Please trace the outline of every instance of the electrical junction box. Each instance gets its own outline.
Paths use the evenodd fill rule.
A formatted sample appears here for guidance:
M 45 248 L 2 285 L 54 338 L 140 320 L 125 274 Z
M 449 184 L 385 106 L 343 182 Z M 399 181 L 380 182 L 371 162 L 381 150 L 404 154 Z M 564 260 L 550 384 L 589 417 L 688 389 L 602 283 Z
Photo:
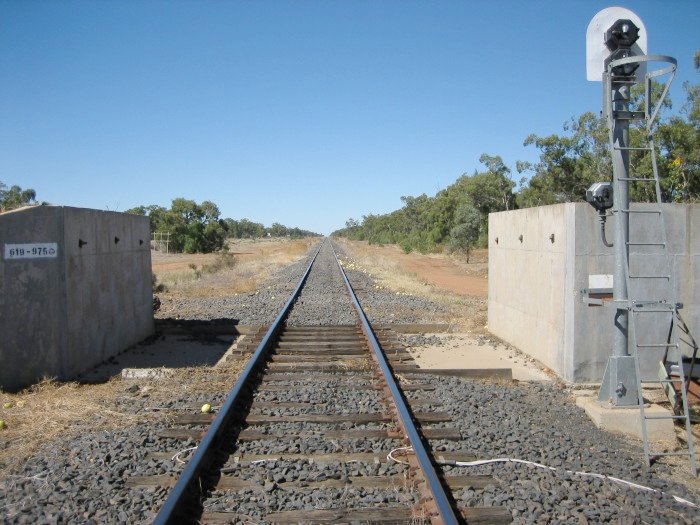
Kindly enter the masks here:
M 588 288 L 583 289 L 582 292 L 584 302 L 591 306 L 602 306 L 604 301 L 610 301 L 613 297 L 613 274 L 592 274 L 588 276 Z

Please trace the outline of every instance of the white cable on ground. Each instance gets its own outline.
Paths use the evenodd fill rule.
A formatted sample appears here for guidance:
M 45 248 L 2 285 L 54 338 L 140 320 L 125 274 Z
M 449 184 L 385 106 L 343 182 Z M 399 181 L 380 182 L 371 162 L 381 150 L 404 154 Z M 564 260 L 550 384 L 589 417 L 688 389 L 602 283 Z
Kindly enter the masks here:
M 695 503 L 680 497 L 666 493 L 662 491 L 645 486 L 608 475 L 578 471 L 565 470 L 566 473 L 585 477 L 592 477 L 600 479 L 606 479 L 616 483 L 625 485 L 648 492 L 659 493 L 666 496 L 670 496 L 677 502 L 695 508 L 700 508 Z M 562 470 L 556 467 L 552 467 L 539 463 L 520 459 L 510 458 L 496 458 L 494 459 L 478 460 L 469 462 L 451 461 L 447 461 L 437 462 L 440 464 L 466 467 L 483 465 L 497 463 L 504 463 L 509 462 L 530 465 L 542 469 L 553 471 Z M 387 460 L 392 460 L 398 463 L 407 464 L 407 463 L 394 458 L 392 453 L 399 450 L 412 450 L 411 447 L 403 447 L 392 450 L 387 456 Z
M 569 474 L 587 477 L 593 477 L 601 479 L 607 479 L 617 483 L 625 485 L 645 491 L 656 493 L 672 497 L 677 502 L 696 508 L 700 507 L 692 502 L 674 495 L 668 494 L 662 491 L 611 476 L 601 474 L 578 471 L 564 470 Z M 555 471 L 559 469 L 534 462 L 519 459 L 509 458 L 495 458 L 497 459 L 479 460 L 471 462 L 445 462 L 458 466 L 475 466 L 500 462 L 509 462 L 525 464 L 535 466 L 539 468 Z
M 403 461 L 393 457 L 393 453 L 399 451 L 413 451 L 413 447 L 409 446 L 405 446 L 407 447 L 399 447 L 392 450 L 387 454 L 387 460 L 396 462 L 397 463 L 402 464 L 409 465 L 409 463 L 405 461 Z
M 176 461 L 182 464 L 186 463 L 180 459 L 179 456 L 189 451 L 192 451 L 197 449 L 197 445 L 193 447 L 187 448 L 178 452 L 174 455 L 172 456 L 171 460 Z

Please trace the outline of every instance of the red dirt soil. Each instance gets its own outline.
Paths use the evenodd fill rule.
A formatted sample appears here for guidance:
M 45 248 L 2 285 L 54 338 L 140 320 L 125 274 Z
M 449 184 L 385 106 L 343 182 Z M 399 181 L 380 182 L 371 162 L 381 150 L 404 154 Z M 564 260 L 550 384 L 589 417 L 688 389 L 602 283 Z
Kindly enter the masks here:
M 487 298 L 488 293 L 488 278 L 465 275 L 465 270 L 449 259 L 432 257 L 416 254 L 394 253 L 391 257 L 409 272 L 415 273 L 419 279 L 440 289 L 464 296 Z

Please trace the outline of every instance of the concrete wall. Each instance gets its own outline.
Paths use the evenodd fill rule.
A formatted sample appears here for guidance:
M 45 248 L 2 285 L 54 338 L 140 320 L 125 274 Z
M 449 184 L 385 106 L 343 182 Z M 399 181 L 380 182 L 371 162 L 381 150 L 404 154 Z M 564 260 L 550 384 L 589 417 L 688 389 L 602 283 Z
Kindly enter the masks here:
M 110 357 L 148 336 L 153 330 L 149 223 L 147 218 L 119 213 L 63 207 L 41 206 L 16 211 L 0 215 L 0 246 L 3 250 L 0 264 L 0 387 L 7 390 L 15 390 L 33 383 L 45 376 L 68 379 Z M 14 260 L 5 257 L 5 244 L 56 242 L 58 249 L 55 257 Z
M 581 290 L 588 287 L 589 274 L 612 274 L 614 263 L 613 249 L 605 247 L 600 240 L 600 230 L 596 212 L 584 202 L 556 205 L 498 213 L 489 215 L 489 329 L 496 335 L 536 358 L 569 382 L 601 381 L 612 343 L 612 308 L 587 306 L 582 299 Z M 664 208 L 667 234 L 678 295 L 684 304 L 683 315 L 696 336 L 700 331 L 700 291 L 695 284 L 700 268 L 700 205 L 669 205 Z M 666 259 L 652 253 L 653 247 L 631 248 L 630 265 L 632 273 L 657 274 L 665 273 Z M 634 214 L 629 239 L 645 242 L 653 242 L 663 237 L 656 215 Z M 668 325 L 663 315 L 646 314 L 638 332 L 639 341 L 657 342 Z M 647 298 L 665 297 L 666 281 L 638 280 L 631 291 L 634 297 Z M 649 352 L 641 362 L 643 376 L 654 375 L 661 352 Z M 607 227 L 609 241 L 613 239 L 614 219 L 609 219 Z M 641 210 L 649 205 L 632 205 Z

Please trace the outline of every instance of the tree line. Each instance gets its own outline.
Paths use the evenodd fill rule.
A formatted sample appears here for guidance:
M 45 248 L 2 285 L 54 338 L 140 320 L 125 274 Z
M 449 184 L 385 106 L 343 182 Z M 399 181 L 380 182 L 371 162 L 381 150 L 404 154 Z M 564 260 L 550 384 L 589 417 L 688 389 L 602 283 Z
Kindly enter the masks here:
M 282 237 L 299 238 L 320 235 L 313 232 L 294 227 L 291 228 L 275 222 L 269 228 L 260 223 L 256 223 L 246 219 L 236 220 L 229 218 L 222 219 L 217 205 L 211 201 L 204 201 L 199 204 L 192 200 L 181 198 L 172 199 L 171 208 L 154 205 L 131 208 L 125 212 L 149 217 L 151 232 L 162 233 L 169 233 L 169 249 L 176 252 L 195 253 L 208 253 L 225 249 L 227 238 L 243 238 Z
M 169 249 L 175 252 L 198 253 L 208 253 L 225 249 L 227 238 L 237 238 L 288 237 L 293 239 L 320 235 L 313 232 L 295 227 L 288 227 L 276 222 L 269 227 L 246 219 L 236 220 L 229 218 L 221 219 L 218 205 L 208 200 L 199 204 L 192 200 L 181 198 L 172 199 L 171 208 L 156 205 L 138 206 L 124 212 L 149 217 L 151 232 L 169 233 Z M 0 213 L 26 206 L 37 205 L 35 189 L 23 189 L 16 185 L 9 187 L 0 180 Z
M 265 227 L 262 223 L 253 222 L 245 218 L 238 220 L 227 218 L 225 221 L 228 228 L 228 237 L 240 239 L 243 238 L 258 238 L 270 236 L 273 237 L 288 237 L 293 239 L 320 236 L 320 234 L 295 227 L 288 227 L 276 222 L 269 227 Z
M 539 159 L 536 163 L 517 162 L 514 169 L 521 177 L 517 184 L 512 171 L 498 155 L 482 154 L 479 160 L 484 168 L 459 177 L 455 182 L 431 197 L 426 195 L 401 197 L 404 206 L 388 214 L 363 216 L 362 220 L 350 219 L 334 235 L 381 244 L 398 243 L 406 252 L 417 250 L 423 253 L 446 249 L 468 253 L 473 247 L 487 245 L 488 213 L 519 208 L 585 200 L 586 189 L 594 182 L 612 180 L 612 169 L 609 151 L 607 124 L 603 116 L 587 112 L 564 124 L 564 133 L 539 136 L 532 134 L 525 138 L 524 145 L 539 149 Z M 663 200 L 670 202 L 700 202 L 700 85 L 686 82 L 684 88 L 686 99 L 679 112 L 671 114 L 672 103 L 668 98 L 664 103 L 660 117 L 654 125 L 658 169 Z M 630 169 L 634 177 L 646 178 L 654 176 L 650 151 L 632 150 L 630 156 Z M 630 198 L 635 201 L 648 201 L 656 199 L 653 184 L 638 183 L 630 184 Z M 630 142 L 633 147 L 645 146 L 647 133 L 643 123 L 635 121 L 630 130 Z M 643 86 L 635 86 L 631 95 L 631 110 L 640 110 L 644 99 Z M 652 98 L 657 101 L 662 86 L 653 84 Z M 695 56 L 695 68 L 700 70 L 700 51 Z

